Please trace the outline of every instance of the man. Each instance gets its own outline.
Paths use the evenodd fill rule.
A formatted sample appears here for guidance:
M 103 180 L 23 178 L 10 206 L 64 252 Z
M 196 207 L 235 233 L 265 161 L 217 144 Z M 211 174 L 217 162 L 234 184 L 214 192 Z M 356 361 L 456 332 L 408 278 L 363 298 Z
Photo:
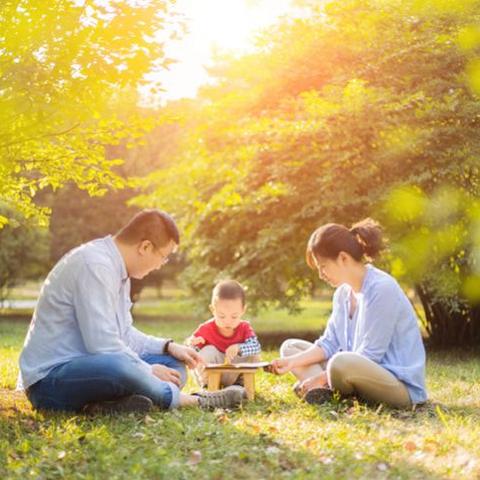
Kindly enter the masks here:
M 196 367 L 202 360 L 196 351 L 167 339 L 146 335 L 133 327 L 130 311 L 130 278 L 141 279 L 152 271 L 161 268 L 179 245 L 179 233 L 175 222 L 167 213 L 154 209 L 141 211 L 116 234 L 89 242 L 69 252 L 56 264 L 44 282 L 20 358 L 19 388 L 25 388 L 27 396 L 34 407 L 40 409 L 95 412 L 148 411 L 154 404 L 164 408 L 183 406 L 198 406 L 202 408 L 234 407 L 241 403 L 244 393 L 241 387 L 232 387 L 216 392 L 190 396 L 180 392 L 186 381 L 185 363 L 190 369 Z

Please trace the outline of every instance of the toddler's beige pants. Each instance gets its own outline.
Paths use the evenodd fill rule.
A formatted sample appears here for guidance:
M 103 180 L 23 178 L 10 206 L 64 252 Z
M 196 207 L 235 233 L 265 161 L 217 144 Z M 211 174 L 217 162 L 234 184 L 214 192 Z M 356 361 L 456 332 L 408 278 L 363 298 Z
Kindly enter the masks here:
M 199 350 L 199 355 L 204 359 L 206 363 L 211 363 L 222 364 L 225 360 L 225 354 L 212 345 L 207 345 Z M 237 381 L 239 374 L 234 373 L 223 373 L 221 377 L 221 386 L 225 387 L 233 384 Z M 203 387 L 207 385 L 207 376 L 203 368 L 200 367 L 194 370 L 194 375 L 200 387 Z M 236 356 L 232 361 L 232 363 L 256 362 L 260 360 L 260 355 L 251 355 L 253 356 L 244 357 Z

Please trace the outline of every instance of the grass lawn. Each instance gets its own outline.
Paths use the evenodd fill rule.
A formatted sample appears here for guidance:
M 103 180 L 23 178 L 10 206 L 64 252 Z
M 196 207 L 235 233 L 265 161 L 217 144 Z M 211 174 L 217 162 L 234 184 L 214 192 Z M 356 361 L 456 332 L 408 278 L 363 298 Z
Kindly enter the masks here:
M 480 359 L 464 354 L 430 354 L 428 366 L 428 383 L 432 404 L 413 412 L 398 412 L 384 408 L 375 410 L 353 402 L 339 401 L 319 407 L 302 404 L 291 392 L 292 376 L 277 377 L 264 373 L 258 375 L 257 387 L 258 397 L 238 412 L 215 411 L 210 413 L 190 409 L 170 412 L 156 411 L 144 417 L 135 415 L 91 418 L 32 412 L 22 395 L 17 395 L 12 391 L 18 371 L 17 361 L 27 326 L 24 322 L 1 321 L 0 327 L 0 475 L 7 479 L 51 479 L 60 478 L 77 479 L 216 479 L 233 478 L 246 479 L 277 478 L 348 479 L 352 478 L 379 479 L 480 479 Z M 189 321 L 141 322 L 140 327 L 153 333 L 167 334 L 172 326 L 176 338 L 182 339 L 192 330 Z M 268 351 L 264 357 L 273 358 L 276 352 Z

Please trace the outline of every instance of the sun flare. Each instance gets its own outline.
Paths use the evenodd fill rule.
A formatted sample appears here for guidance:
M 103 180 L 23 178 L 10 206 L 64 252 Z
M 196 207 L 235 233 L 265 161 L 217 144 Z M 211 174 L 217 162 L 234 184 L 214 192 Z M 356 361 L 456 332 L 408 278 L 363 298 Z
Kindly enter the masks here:
M 167 100 L 195 96 L 197 90 L 200 85 L 208 82 L 208 75 L 205 68 L 211 61 L 213 52 L 222 52 L 226 51 L 240 54 L 247 51 L 253 47 L 256 33 L 277 20 L 279 16 L 286 14 L 290 7 L 291 0 L 178 0 L 176 4 L 178 11 L 184 15 L 187 27 L 187 34 L 179 41 L 171 44 L 168 49 L 168 55 L 176 60 L 168 72 L 162 73 L 159 77 L 165 90 L 162 99 Z

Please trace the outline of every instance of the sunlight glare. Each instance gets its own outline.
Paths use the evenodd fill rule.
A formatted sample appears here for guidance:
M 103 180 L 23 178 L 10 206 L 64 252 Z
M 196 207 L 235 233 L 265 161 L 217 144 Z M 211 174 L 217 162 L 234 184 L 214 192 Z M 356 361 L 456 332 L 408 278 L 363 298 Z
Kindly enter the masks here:
M 178 61 L 170 67 L 169 72 L 163 72 L 150 77 L 152 81 L 160 80 L 165 91 L 161 96 L 161 103 L 170 100 L 186 97 L 194 97 L 200 85 L 208 82 L 208 75 L 205 67 L 211 62 L 213 52 L 231 52 L 235 54 L 242 54 L 253 48 L 256 34 L 259 30 L 275 22 L 279 16 L 286 14 L 290 7 L 291 0 L 178 0 L 175 8 L 185 16 L 188 31 L 184 38 L 169 45 L 167 51 L 168 56 Z M 151 97 L 148 102 L 154 102 Z

